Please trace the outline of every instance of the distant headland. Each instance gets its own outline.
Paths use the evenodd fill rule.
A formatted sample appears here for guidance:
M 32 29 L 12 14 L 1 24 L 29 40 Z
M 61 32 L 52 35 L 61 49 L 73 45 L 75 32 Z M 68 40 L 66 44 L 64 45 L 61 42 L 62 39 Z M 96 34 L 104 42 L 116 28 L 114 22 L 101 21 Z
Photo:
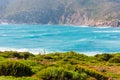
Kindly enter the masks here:
M 9 0 L 1 0 L 0 3 L 0 23 L 7 23 L 3 21 L 6 20 L 8 24 L 9 23 L 24 24 L 58 24 L 77 25 L 94 26 L 98 26 L 96 27 L 103 26 L 120 27 L 120 0 L 91 0 L 87 1 L 83 0 L 53 0 L 55 1 L 47 0 L 34 0 L 36 1 L 30 0 Z

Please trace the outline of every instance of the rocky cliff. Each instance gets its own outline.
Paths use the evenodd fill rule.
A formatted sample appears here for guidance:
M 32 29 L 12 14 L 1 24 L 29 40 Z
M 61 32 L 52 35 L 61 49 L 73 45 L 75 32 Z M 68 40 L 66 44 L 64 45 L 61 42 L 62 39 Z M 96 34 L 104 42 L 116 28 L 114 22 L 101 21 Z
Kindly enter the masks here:
M 14 23 L 20 23 L 37 24 L 61 24 L 78 25 L 95 26 L 107 26 L 120 27 L 120 0 L 83 0 L 6 0 L 2 1 L 2 0 L 0 2 L 0 17 L 1 21 L 2 19 L 9 22 Z

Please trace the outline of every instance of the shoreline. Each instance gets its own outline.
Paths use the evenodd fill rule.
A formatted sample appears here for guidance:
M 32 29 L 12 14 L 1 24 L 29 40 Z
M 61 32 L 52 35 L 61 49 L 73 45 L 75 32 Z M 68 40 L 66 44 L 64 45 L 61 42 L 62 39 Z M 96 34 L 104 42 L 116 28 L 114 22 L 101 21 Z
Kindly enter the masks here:
M 14 50 L 16 49 L 12 49 L 6 50 L 8 49 L 4 50 L 1 50 L 0 48 L 0 52 L 7 52 L 5 51 L 12 52 L 10 51 L 15 52 L 26 52 L 30 53 L 34 55 L 43 54 L 50 54 L 57 53 L 61 53 L 72 52 L 70 51 L 51 51 L 49 52 L 44 49 L 42 50 L 44 51 L 39 52 L 41 51 L 36 52 L 38 51 L 30 51 L 26 49 L 20 49 Z M 89 56 L 95 56 L 97 54 L 111 54 L 120 53 L 120 51 L 116 52 L 95 52 L 97 51 L 93 52 L 95 51 L 91 52 L 87 52 L 89 51 L 83 52 L 73 51 L 71 51 L 79 54 L 83 54 Z
M 104 25 L 102 26 L 98 26 L 88 25 L 81 25 L 69 24 L 35 24 L 29 23 L 31 24 L 27 23 L 13 23 L 1 24 L 0 22 L 0 25 L 39 25 L 37 26 L 41 25 L 46 26 L 44 25 L 50 26 L 48 25 L 59 26 L 72 27 L 82 27 L 86 28 L 87 27 L 100 28 L 118 28 L 120 27 L 109 26 L 105 25 L 107 26 Z

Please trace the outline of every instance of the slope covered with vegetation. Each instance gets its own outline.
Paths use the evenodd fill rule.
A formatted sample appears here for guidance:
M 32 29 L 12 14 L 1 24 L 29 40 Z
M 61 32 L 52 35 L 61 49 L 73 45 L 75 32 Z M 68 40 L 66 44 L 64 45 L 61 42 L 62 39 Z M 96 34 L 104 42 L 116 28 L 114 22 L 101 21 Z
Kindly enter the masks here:
M 10 51 L 6 51 L 4 52 L 0 52 L 0 80 L 120 80 L 120 53 L 108 54 L 98 54 L 94 56 L 85 56 L 87 55 L 77 53 L 72 51 L 64 53 L 59 53 L 41 54 L 34 55 L 28 52 L 20 52 Z
M 83 0 L 53 0 L 55 1 L 49 0 L 5 0 L 1 0 L 0 3 L 0 18 L 3 19 L 7 19 L 9 23 L 10 22 L 17 23 L 22 23 L 39 24 L 67 24 L 84 25 L 88 25 L 99 26 L 103 25 L 112 26 L 120 26 L 120 7 L 120 0 Z

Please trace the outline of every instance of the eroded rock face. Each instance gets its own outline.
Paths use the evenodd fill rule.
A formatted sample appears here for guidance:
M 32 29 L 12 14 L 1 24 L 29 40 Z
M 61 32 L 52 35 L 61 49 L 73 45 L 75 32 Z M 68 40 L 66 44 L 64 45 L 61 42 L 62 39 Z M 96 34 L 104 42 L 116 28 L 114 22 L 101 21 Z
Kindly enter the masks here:
M 120 27 L 120 20 L 117 22 L 117 26 Z
M 79 12 L 74 14 L 70 14 L 66 16 L 63 15 L 63 17 L 62 15 L 59 21 L 59 24 L 64 24 L 75 25 L 79 25 L 92 26 L 98 26 L 96 27 L 103 26 L 107 26 L 116 27 L 120 27 L 120 20 L 118 19 L 114 19 L 109 21 L 105 20 L 96 20 L 93 18 L 94 19 L 89 18 L 89 16 L 85 13 L 79 13 Z
M 117 17 L 113 19 L 109 19 L 108 21 L 107 17 L 108 18 L 112 15 L 102 16 L 101 17 L 98 15 L 92 15 L 92 13 L 89 13 L 89 10 L 88 12 L 84 10 L 80 11 L 79 10 L 73 13 L 65 14 L 61 16 L 59 20 L 59 24 L 65 24 L 74 25 L 78 25 L 93 26 L 98 26 L 96 27 L 103 26 L 107 26 L 116 27 L 120 27 L 120 22 L 119 15 L 117 19 Z
M 116 27 L 120 27 L 120 23 L 119 20 L 114 20 L 112 21 L 107 21 L 95 22 L 95 26 L 107 26 Z M 92 25 L 92 24 L 91 23 L 91 25 Z

